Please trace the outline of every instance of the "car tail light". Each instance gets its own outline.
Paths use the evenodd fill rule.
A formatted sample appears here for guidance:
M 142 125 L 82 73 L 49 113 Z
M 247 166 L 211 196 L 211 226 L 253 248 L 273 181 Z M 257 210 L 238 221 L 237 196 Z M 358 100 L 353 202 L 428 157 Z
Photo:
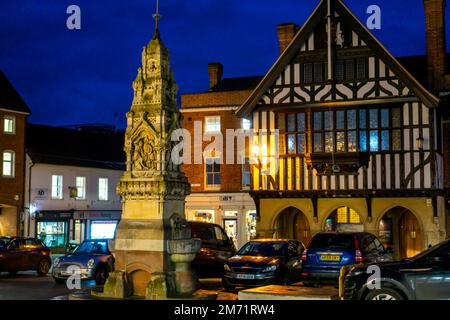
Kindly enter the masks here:
M 301 259 L 302 262 L 306 262 L 307 258 L 307 249 L 305 249 L 302 254 Z
M 357 239 L 355 237 L 355 262 L 358 263 L 364 263 L 364 259 L 361 252 L 359 247 L 359 243 Z

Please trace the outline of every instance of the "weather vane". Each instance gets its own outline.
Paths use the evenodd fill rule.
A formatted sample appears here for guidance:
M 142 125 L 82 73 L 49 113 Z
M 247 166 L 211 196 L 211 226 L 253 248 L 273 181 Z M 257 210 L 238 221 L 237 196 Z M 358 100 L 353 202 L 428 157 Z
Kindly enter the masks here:
M 153 14 L 153 17 L 155 21 L 155 30 L 158 31 L 158 25 L 159 21 L 162 17 L 159 13 L 159 0 L 156 0 L 156 12 L 157 13 Z

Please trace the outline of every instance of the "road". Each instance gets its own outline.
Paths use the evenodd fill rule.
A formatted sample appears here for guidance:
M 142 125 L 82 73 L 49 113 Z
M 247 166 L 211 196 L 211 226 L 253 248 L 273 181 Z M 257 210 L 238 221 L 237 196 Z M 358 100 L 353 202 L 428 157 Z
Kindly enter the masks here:
M 49 300 L 54 299 L 61 300 L 65 300 L 70 293 L 74 293 L 78 290 L 69 290 L 65 284 L 56 284 L 51 276 L 38 277 L 35 272 L 20 272 L 12 276 L 7 273 L 0 273 L 0 300 Z M 201 292 L 207 294 L 218 294 L 218 300 L 237 300 L 237 292 L 226 292 L 221 285 L 220 279 L 212 279 L 210 280 L 201 280 Z M 81 284 L 81 291 L 89 291 L 96 287 L 94 281 L 83 281 Z
M 63 284 L 56 284 L 51 276 L 40 277 L 36 275 L 36 272 L 20 272 L 13 276 L 12 276 L 7 273 L 0 273 L 0 300 L 48 300 L 67 295 L 76 291 L 77 290 L 70 290 Z M 82 282 L 82 290 L 89 290 L 95 287 L 95 282 L 91 281 Z

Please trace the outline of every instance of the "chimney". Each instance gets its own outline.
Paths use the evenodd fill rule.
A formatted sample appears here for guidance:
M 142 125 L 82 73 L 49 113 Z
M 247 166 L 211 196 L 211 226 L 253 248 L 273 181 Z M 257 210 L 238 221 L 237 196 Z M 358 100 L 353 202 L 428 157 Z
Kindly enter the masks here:
M 219 84 L 222 80 L 223 72 L 223 66 L 221 63 L 215 62 L 217 63 L 209 63 L 208 65 L 208 69 L 210 80 L 210 89 L 214 87 Z
M 283 53 L 290 43 L 295 36 L 299 28 L 298 24 L 292 23 L 285 23 L 283 24 L 279 24 L 277 28 L 280 48 L 280 54 Z
M 423 0 L 424 4 L 426 20 L 426 31 L 427 53 L 428 77 L 430 88 L 435 94 L 445 88 L 446 58 L 445 20 L 445 14 L 446 0 Z

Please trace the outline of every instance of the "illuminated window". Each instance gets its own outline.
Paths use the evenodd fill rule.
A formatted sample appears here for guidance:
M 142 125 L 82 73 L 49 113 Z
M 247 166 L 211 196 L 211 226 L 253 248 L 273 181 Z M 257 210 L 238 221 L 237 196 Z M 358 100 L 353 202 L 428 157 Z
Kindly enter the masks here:
M 221 125 L 220 116 L 213 116 L 211 117 L 205 117 L 205 132 L 220 132 L 221 130 Z
M 85 200 L 86 198 L 86 178 L 84 177 L 76 177 L 77 199 L 76 197 L 77 200 Z
M 99 178 L 98 183 L 98 197 L 100 201 L 108 201 L 108 178 Z
M 4 133 L 10 134 L 14 134 L 15 132 L 15 117 L 13 116 L 5 116 L 4 119 L 4 125 L 3 129 Z
M 289 154 L 293 154 L 296 153 L 295 142 L 295 135 L 288 135 L 288 152 Z
M 52 184 L 51 195 L 52 199 L 59 200 L 63 199 L 63 176 L 61 175 L 52 175 Z
M 3 160 L 3 168 L 2 173 L 4 177 L 14 177 L 15 171 L 15 153 L 12 151 L 5 151 L 2 158 Z
M 251 121 L 248 119 L 242 119 L 242 129 L 245 130 L 250 130 L 252 126 Z
M 341 207 L 336 210 L 336 219 L 338 224 L 361 224 L 361 219 L 359 214 L 354 210 L 348 207 Z
M 245 189 L 247 189 L 251 187 L 251 171 L 250 160 L 249 158 L 245 158 L 244 160 L 244 164 L 242 166 L 242 187 Z

